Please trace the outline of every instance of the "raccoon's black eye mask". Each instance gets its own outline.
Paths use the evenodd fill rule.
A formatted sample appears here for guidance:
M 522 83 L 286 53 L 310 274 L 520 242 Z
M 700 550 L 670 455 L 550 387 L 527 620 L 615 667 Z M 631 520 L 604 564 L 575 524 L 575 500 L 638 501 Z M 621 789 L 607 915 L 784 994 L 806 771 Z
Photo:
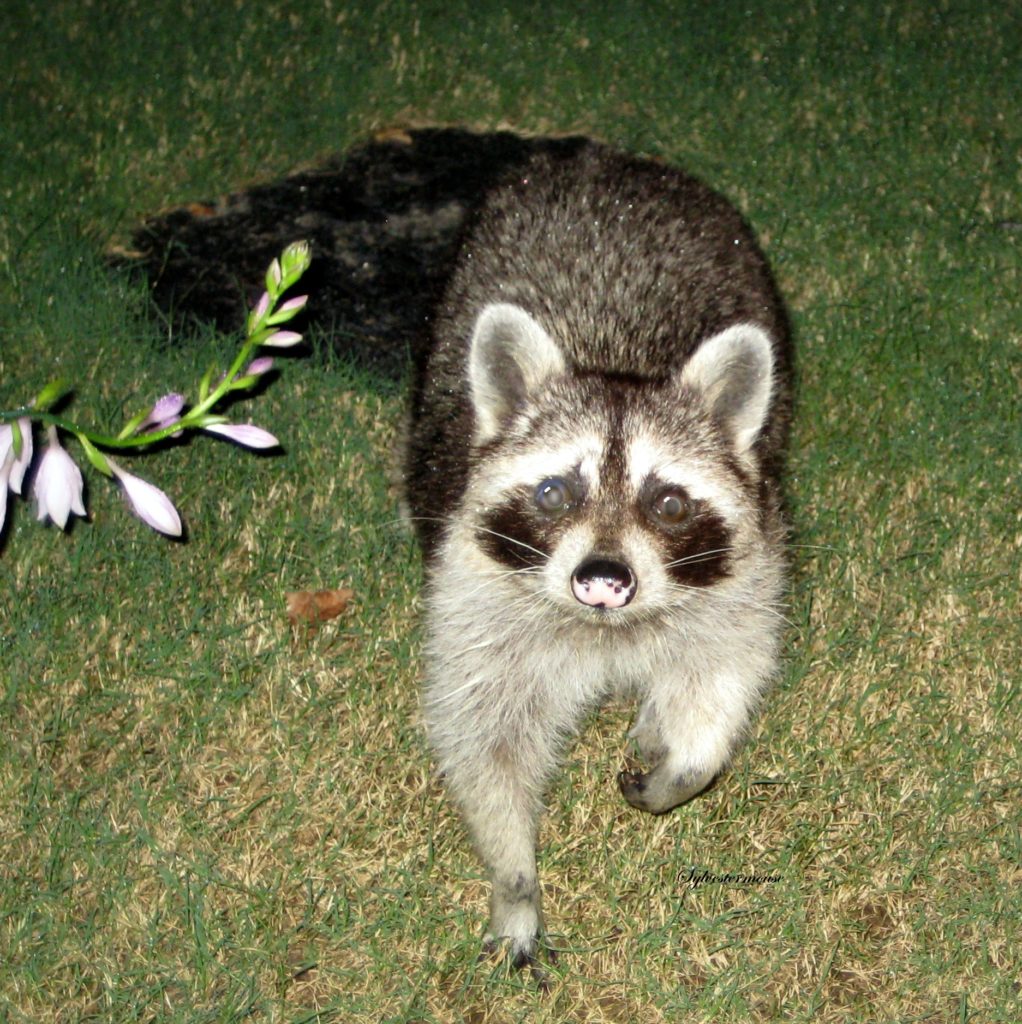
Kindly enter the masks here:
M 641 500 L 645 514 L 654 524 L 669 530 L 685 524 L 693 515 L 694 507 L 693 502 L 681 487 L 671 486 L 648 486 Z M 537 509 L 550 516 L 559 516 L 574 510 L 579 503 L 578 486 L 561 477 L 549 477 L 539 482 L 534 492 L 534 502 Z

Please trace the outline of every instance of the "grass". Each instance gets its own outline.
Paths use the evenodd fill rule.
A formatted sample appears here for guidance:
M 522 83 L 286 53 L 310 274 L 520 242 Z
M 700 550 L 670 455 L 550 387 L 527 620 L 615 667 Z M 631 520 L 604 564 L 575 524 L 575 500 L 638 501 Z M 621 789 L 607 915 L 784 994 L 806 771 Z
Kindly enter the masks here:
M 1012 5 L 932 4 L 593 5 L 569 11 L 476 4 L 187 5 L 151 3 L 8 4 L 0 197 L 0 406 L 14 406 L 59 372 L 79 385 L 73 410 L 109 425 L 163 391 L 191 384 L 227 340 L 176 340 L 144 316 L 144 295 L 102 268 L 102 251 L 148 212 L 285 172 L 388 124 L 442 121 L 534 131 L 582 131 L 682 162 L 736 199 L 760 232 L 794 313 L 801 380 L 789 486 L 795 541 L 787 669 L 748 747 L 713 792 L 665 819 L 639 819 L 614 792 L 630 709 L 614 705 L 588 725 L 550 797 L 540 861 L 552 939 L 561 950 L 549 994 L 477 957 L 487 886 L 435 779 L 417 722 L 419 556 L 399 525 L 389 467 L 402 413 L 400 394 L 334 360 L 323 337 L 250 404 L 252 419 L 286 439 L 284 455 L 260 459 L 209 439 L 169 450 L 140 469 L 174 496 L 188 523 L 188 543 L 169 544 L 126 515 L 113 488 L 90 477 L 89 518 L 64 536 L 12 505 L 0 555 L 0 1021 L 243 1021 L 1015 1021 L 1020 991 L 1017 891 L 1022 872 L 1019 784 L 1022 534 L 1019 512 L 1022 250 L 1022 27 Z M 310 636 L 291 636 L 283 611 L 285 590 L 345 585 L 357 592 L 351 613 Z M 692 869 L 777 876 L 758 885 L 686 884 Z

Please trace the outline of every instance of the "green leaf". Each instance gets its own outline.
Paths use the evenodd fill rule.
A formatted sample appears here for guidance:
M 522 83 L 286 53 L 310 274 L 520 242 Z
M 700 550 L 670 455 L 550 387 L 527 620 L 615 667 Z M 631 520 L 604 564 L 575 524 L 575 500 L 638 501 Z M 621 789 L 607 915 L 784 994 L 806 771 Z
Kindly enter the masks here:
M 276 326 L 286 322 L 292 319 L 305 309 L 308 301 L 308 296 L 300 296 L 288 300 L 282 304 L 280 308 L 269 315 L 266 319 L 267 326 Z
M 256 333 L 250 335 L 246 340 L 246 344 L 254 348 L 264 343 L 266 339 L 274 333 L 273 327 L 264 327 Z
M 20 458 L 23 446 L 23 439 L 21 429 L 17 420 L 11 420 L 13 451 L 16 459 Z
M 279 293 L 282 277 L 281 265 L 279 259 L 274 259 L 267 271 L 265 281 L 266 290 L 270 296 L 272 301 Z
M 208 397 L 213 376 L 217 368 L 216 363 L 210 365 L 200 382 L 199 387 L 199 403 L 203 402 Z
M 33 405 L 35 409 L 41 412 L 45 412 L 69 392 L 70 389 L 65 379 L 59 378 L 53 380 L 46 384 L 36 397 Z
M 148 414 L 148 410 L 144 410 L 127 421 L 125 425 L 117 436 L 118 440 L 122 440 L 133 434 Z
M 290 285 L 297 281 L 308 268 L 311 262 L 311 251 L 308 241 L 302 240 L 288 245 L 282 254 L 280 262 L 284 280 Z
M 76 437 L 82 445 L 91 464 L 102 473 L 110 477 L 114 475 L 105 455 L 90 442 L 87 436 L 82 433 L 76 433 Z

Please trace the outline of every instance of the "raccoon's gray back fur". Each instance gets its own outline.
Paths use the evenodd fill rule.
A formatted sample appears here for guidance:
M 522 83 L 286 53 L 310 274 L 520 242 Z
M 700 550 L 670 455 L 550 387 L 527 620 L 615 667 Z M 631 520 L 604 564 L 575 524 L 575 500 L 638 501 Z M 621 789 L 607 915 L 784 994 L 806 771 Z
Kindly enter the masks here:
M 776 668 L 784 558 L 778 480 L 790 413 L 790 346 L 786 316 L 764 258 L 746 224 L 726 200 L 681 171 L 592 144 L 568 155 L 537 157 L 494 191 L 467 233 L 453 278 L 433 325 L 433 347 L 416 374 L 405 468 L 406 500 L 425 550 L 428 572 L 425 718 L 435 756 L 493 880 L 489 940 L 506 942 L 516 963 L 531 961 L 542 926 L 534 839 L 544 791 L 584 713 L 613 691 L 634 694 L 642 702 L 632 734 L 651 771 L 621 773 L 620 790 L 632 805 L 659 814 L 697 794 L 726 766 Z
M 576 367 L 601 373 L 663 378 L 678 368 L 700 341 L 732 323 L 755 322 L 768 332 L 774 347 L 776 387 L 767 428 L 757 444 L 767 479 L 776 484 L 791 414 L 791 353 L 787 318 L 769 268 L 749 227 L 727 200 L 694 178 L 673 167 L 624 154 L 594 143 L 575 154 L 540 154 L 490 194 L 461 248 L 461 256 L 433 325 L 434 348 L 418 366 L 412 399 L 412 423 L 405 467 L 406 495 L 427 553 L 432 551 L 444 517 L 454 508 L 464 486 L 473 421 L 466 371 L 467 349 L 476 316 L 488 301 L 516 303 L 543 322 Z

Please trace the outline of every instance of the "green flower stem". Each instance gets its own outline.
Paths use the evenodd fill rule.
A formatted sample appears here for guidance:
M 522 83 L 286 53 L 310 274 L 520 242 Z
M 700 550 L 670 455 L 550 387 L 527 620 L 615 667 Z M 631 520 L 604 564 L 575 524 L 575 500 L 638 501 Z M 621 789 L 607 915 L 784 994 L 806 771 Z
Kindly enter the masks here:
M 275 261 L 266 278 L 268 302 L 258 318 L 252 319 L 258 307 L 250 313 L 246 339 L 226 374 L 214 389 L 203 395 L 213 371 L 208 374 L 200 385 L 199 400 L 177 420 L 165 427 L 140 434 L 129 433 L 125 436 L 111 436 L 91 431 L 46 410 L 45 405 L 57 399 L 64 389 L 63 382 L 51 382 L 39 397 L 47 396 L 42 408 L 26 406 L 13 410 L 0 410 L 0 422 L 11 422 L 26 417 L 47 426 L 54 426 L 75 435 L 85 448 L 91 462 L 101 471 L 109 474 L 109 470 L 97 448 L 118 449 L 138 448 L 153 444 L 186 430 L 197 429 L 226 422 L 226 418 L 210 412 L 229 391 L 250 386 L 253 379 L 238 376 L 251 358 L 254 351 L 275 333 L 280 324 L 291 319 L 299 310 L 276 311 L 282 295 L 297 282 L 309 265 L 309 251 L 306 243 L 296 243 L 285 250 L 279 261 Z M 275 281 L 274 266 L 281 280 Z
M 0 421 L 9 421 L 27 417 L 45 425 L 53 425 L 71 433 L 80 438 L 86 438 L 94 445 L 106 448 L 123 449 L 141 447 L 155 443 L 186 429 L 196 429 L 219 422 L 225 422 L 224 418 L 206 415 L 211 408 L 231 389 L 236 377 L 257 345 L 256 341 L 250 337 L 242 347 L 223 380 L 205 399 L 189 409 L 181 418 L 168 426 L 157 430 L 122 438 L 96 433 L 54 414 L 29 407 L 8 411 L 0 410 Z M 263 340 L 271 333 L 263 331 Z

